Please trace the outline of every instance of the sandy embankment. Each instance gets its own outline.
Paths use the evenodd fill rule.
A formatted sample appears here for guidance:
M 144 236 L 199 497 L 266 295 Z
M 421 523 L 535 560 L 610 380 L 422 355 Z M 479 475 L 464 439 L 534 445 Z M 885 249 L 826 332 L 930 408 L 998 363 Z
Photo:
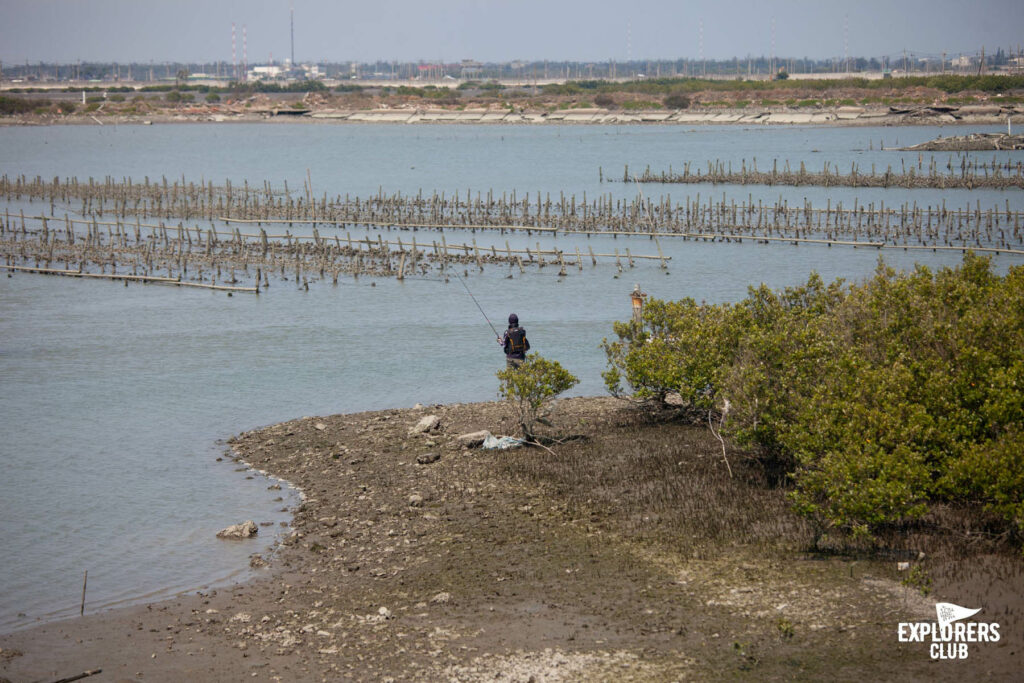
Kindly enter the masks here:
M 665 680 L 749 677 L 858 679 L 959 677 L 958 668 L 932 666 L 926 651 L 896 642 L 895 623 L 934 615 L 933 605 L 862 563 L 826 557 L 813 561 L 779 544 L 798 523 L 786 513 L 782 492 L 765 487 L 749 464 L 736 460 L 737 479 L 726 478 L 718 445 L 701 428 L 647 422 L 612 398 L 564 401 L 559 429 L 589 437 L 555 448 L 497 452 L 463 448 L 453 437 L 482 428 L 505 434 L 511 429 L 504 405 L 487 403 L 308 418 L 240 435 L 231 442 L 239 458 L 298 485 L 308 496 L 295 515 L 294 528 L 265 577 L 250 584 L 48 625 L 0 637 L 0 676 L 15 681 L 55 679 L 99 668 L 109 681 L 389 680 Z M 413 435 L 408 430 L 428 412 L 441 418 L 439 431 Z

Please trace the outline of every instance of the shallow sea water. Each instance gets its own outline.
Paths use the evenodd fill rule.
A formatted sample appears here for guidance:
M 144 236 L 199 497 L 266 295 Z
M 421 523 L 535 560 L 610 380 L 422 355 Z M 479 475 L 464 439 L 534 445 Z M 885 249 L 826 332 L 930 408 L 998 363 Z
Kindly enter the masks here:
M 307 293 L 276 278 L 260 297 L 18 274 L 0 277 L 0 490 L 0 632 L 78 613 L 83 573 L 88 570 L 88 611 L 249 578 L 248 557 L 270 546 L 297 495 L 267 489 L 273 482 L 224 458 L 223 440 L 241 431 L 297 417 L 426 404 L 494 400 L 503 357 L 485 320 L 457 279 L 419 278 L 314 282 Z M 317 194 L 365 196 L 380 191 L 540 192 L 636 197 L 638 186 L 598 182 L 598 167 L 611 177 L 624 168 L 680 169 L 685 161 L 754 159 L 765 169 L 775 157 L 818 170 L 826 159 L 842 168 L 917 161 L 917 155 L 878 151 L 879 144 L 908 144 L 959 131 L 919 128 L 762 128 L 413 126 L 193 124 L 189 125 L 26 128 L 0 128 L 0 173 L 56 176 L 213 179 L 302 189 L 308 168 Z M 666 273 L 653 260 L 619 272 L 610 258 L 559 279 L 556 268 L 464 270 L 466 284 L 499 330 L 508 312 L 517 311 L 536 351 L 559 361 L 582 379 L 575 395 L 603 393 L 601 339 L 611 335 L 612 321 L 627 319 L 634 282 L 655 297 L 724 301 L 742 299 L 749 285 L 795 286 L 815 269 L 827 279 L 868 277 L 881 252 L 863 249 L 662 240 L 659 245 L 671 259 Z M 643 185 L 644 196 L 773 200 L 871 202 L 964 205 L 968 202 L 1024 208 L 1019 191 L 1009 193 Z M 566 251 L 657 253 L 653 240 L 561 235 L 540 241 Z M 956 265 L 960 253 L 883 251 L 887 264 L 897 267 Z M 217 529 L 246 519 L 267 523 L 256 542 L 230 543 L 213 538 Z M 536 243 L 537 237 L 447 231 L 449 243 L 475 238 L 481 246 Z M 1000 271 L 1022 260 L 999 256 L 994 261 Z

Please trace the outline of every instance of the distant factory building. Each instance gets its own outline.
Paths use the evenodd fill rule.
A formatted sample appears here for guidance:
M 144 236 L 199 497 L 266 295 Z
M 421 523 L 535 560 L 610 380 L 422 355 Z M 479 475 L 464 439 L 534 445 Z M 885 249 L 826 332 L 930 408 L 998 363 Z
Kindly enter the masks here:
M 285 69 L 280 66 L 274 65 L 268 65 L 266 66 L 255 66 L 250 69 L 248 76 L 249 80 L 275 80 L 281 77 L 285 73 Z

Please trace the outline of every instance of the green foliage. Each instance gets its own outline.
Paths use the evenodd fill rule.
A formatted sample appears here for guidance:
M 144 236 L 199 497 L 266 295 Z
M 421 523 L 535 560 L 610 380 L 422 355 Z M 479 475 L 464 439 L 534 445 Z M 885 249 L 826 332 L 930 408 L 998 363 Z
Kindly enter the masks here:
M 715 393 L 714 388 L 721 384 L 724 372 L 736 351 L 738 325 L 734 318 L 741 312 L 728 304 L 720 306 L 701 306 L 688 297 L 675 303 L 652 299 L 645 306 L 643 327 L 633 322 L 616 322 L 613 327 L 619 341 L 603 344 L 611 367 L 603 375 L 607 388 L 615 395 L 621 395 L 623 379 L 633 390 L 635 397 L 665 403 L 670 396 L 679 395 L 686 406 L 697 409 L 711 408 Z
M 654 101 L 637 100 L 635 101 L 626 101 L 622 103 L 622 108 L 628 110 L 643 110 L 658 109 L 662 108 L 662 104 Z
M 991 75 L 938 75 L 869 80 L 855 77 L 840 79 L 807 80 L 790 78 L 786 72 L 781 72 L 775 79 L 766 81 L 726 80 L 704 80 L 696 78 L 649 78 L 637 81 L 619 82 L 597 80 L 569 81 L 565 83 L 544 85 L 542 91 L 546 95 L 578 95 L 585 92 L 618 93 L 639 93 L 663 97 L 676 92 L 687 93 L 702 91 L 741 92 L 758 92 L 773 91 L 781 97 L 786 91 L 801 90 L 813 90 L 822 92 L 858 89 L 889 91 L 916 88 L 934 88 L 947 93 L 957 93 L 967 91 L 979 91 L 987 93 L 1001 93 L 1024 89 L 1024 76 Z
M 901 582 L 903 585 L 914 588 L 920 591 L 923 596 L 929 595 L 932 590 L 933 580 L 927 571 L 919 565 L 914 565 L 909 571 L 907 575 Z
M 547 360 L 537 354 L 530 354 L 524 363 L 517 368 L 507 368 L 497 373 L 500 382 L 499 395 L 513 406 L 523 437 L 531 440 L 535 439 L 534 425 L 549 414 L 557 396 L 578 384 L 579 380 L 560 365 L 557 361 Z
M 664 102 L 665 107 L 671 109 L 685 109 L 689 108 L 691 101 L 687 95 L 681 92 L 674 92 L 665 97 Z
M 209 103 L 215 103 L 221 101 L 220 95 L 214 92 L 208 92 L 205 97 L 205 101 Z
M 0 115 L 14 115 L 32 112 L 38 108 L 48 106 L 48 101 L 40 99 L 29 99 L 0 96 Z
M 324 83 L 318 80 L 311 80 L 307 81 L 293 81 L 283 84 L 271 81 L 231 82 L 227 89 L 213 89 L 203 85 L 183 85 L 178 89 L 182 91 L 193 90 L 203 92 L 211 90 L 239 94 L 258 92 L 263 93 L 294 93 L 327 92 L 328 88 Z M 353 88 L 362 89 L 358 86 L 343 85 L 337 87 L 335 91 L 347 91 Z
M 594 104 L 603 108 L 610 108 L 616 106 L 616 100 L 612 95 L 605 93 L 600 93 L 594 97 Z
M 182 94 L 177 90 L 171 90 L 165 95 L 165 99 L 167 102 L 176 103 L 181 102 L 183 98 Z
M 790 472 L 794 486 L 790 495 L 794 508 L 826 528 L 869 538 L 879 528 L 920 517 L 936 502 L 978 503 L 1005 520 L 1011 532 L 1024 536 L 1024 311 L 1024 267 L 1014 267 L 1003 277 L 993 274 L 988 260 L 968 253 L 960 267 L 933 272 L 920 266 L 910 273 L 896 273 L 880 264 L 874 277 L 859 285 L 826 284 L 814 273 L 803 286 L 776 292 L 763 286 L 752 290 L 740 304 L 697 305 L 690 298 L 677 302 L 648 301 L 643 328 L 631 322 L 615 324 L 618 341 L 604 344 L 610 365 L 605 380 L 612 393 L 621 392 L 624 381 L 638 398 L 662 399 L 676 393 L 692 409 L 709 410 L 728 399 L 732 407 L 724 429 L 739 445 L 755 449 Z
M 543 85 L 541 90 L 544 95 L 578 95 L 586 91 L 579 83 L 570 81 L 565 83 L 551 83 Z
M 456 91 L 445 88 L 441 89 L 425 89 L 424 96 L 433 103 L 443 105 L 455 105 L 461 103 L 460 94 Z

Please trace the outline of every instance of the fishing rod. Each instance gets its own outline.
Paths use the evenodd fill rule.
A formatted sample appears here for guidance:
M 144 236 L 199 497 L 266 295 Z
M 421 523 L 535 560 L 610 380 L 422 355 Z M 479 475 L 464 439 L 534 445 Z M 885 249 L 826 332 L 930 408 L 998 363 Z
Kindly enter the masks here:
M 452 270 L 452 272 L 463 285 L 467 292 L 478 308 L 497 338 L 501 339 L 501 336 L 491 322 L 475 297 L 469 289 L 462 277 L 458 274 L 456 270 Z

